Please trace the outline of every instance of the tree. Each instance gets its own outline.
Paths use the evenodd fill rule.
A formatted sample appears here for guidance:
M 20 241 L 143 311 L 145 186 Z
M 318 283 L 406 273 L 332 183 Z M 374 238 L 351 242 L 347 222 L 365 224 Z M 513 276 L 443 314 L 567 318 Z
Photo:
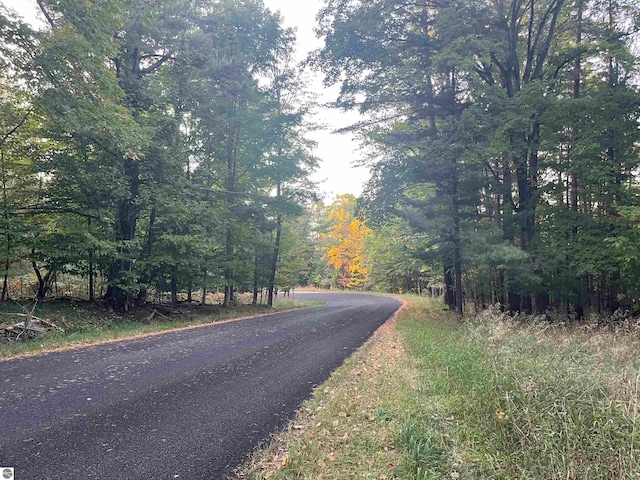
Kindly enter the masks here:
M 330 223 L 327 233 L 322 234 L 326 247 L 327 264 L 334 268 L 338 276 L 339 286 L 343 288 L 363 288 L 367 282 L 369 272 L 367 266 L 365 250 L 366 246 L 365 241 L 367 237 L 371 232 L 363 220 L 354 217 L 354 212 L 356 205 L 356 198 L 351 195 L 339 195 L 328 210 L 327 219 Z
M 203 301 L 208 287 L 225 283 L 225 305 L 233 301 L 234 284 L 244 288 L 265 233 L 276 226 L 278 215 L 286 215 L 302 197 L 302 179 L 314 162 L 300 123 L 306 106 L 297 107 L 297 99 L 284 97 L 294 89 L 292 69 L 282 70 L 293 44 L 292 33 L 282 28 L 280 17 L 267 10 L 261 1 L 240 2 L 232 0 L 214 3 L 195 0 L 84 2 L 40 0 L 38 4 L 49 26 L 38 33 L 1 11 L 0 26 L 4 42 L 0 50 L 0 58 L 9 62 L 25 95 L 12 103 L 25 114 L 23 121 L 5 109 L 7 136 L 13 142 L 9 159 L 9 143 L 3 146 L 6 266 L 10 266 L 16 231 L 12 218 L 11 180 L 19 156 L 33 170 L 20 172 L 21 179 L 33 174 L 37 188 L 24 224 L 37 234 L 26 235 L 21 247 L 33 262 L 43 296 L 57 272 L 70 272 L 88 277 L 90 299 L 95 297 L 95 276 L 103 274 L 108 283 L 105 299 L 120 311 L 146 300 L 149 290 L 170 290 L 174 302 L 184 288 L 190 300 L 194 284 L 202 279 Z M 34 140 L 29 151 L 27 138 L 16 135 L 24 126 Z
M 424 257 L 425 245 L 428 241 L 425 235 L 420 236 L 414 234 L 406 219 L 398 217 L 393 217 L 380 224 L 371 226 L 372 233 L 366 240 L 367 259 L 369 272 L 369 283 L 374 289 L 403 293 L 413 293 L 420 294 L 430 286 L 432 280 L 438 277 L 433 268 Z
M 1 77 L 2 93 L 0 97 L 0 160 L 1 201 L 0 226 L 2 242 L 0 249 L 2 253 L 3 279 L 1 300 L 9 299 L 8 280 L 11 267 L 19 259 L 25 255 L 24 239 L 28 237 L 31 229 L 24 216 L 24 209 L 34 204 L 37 193 L 33 186 L 38 184 L 35 174 L 36 169 L 30 157 L 30 153 L 37 148 L 31 141 L 38 124 L 33 117 L 33 111 L 25 100 L 28 96 L 16 85 L 11 85 L 9 79 Z M 5 69 L 2 73 L 9 73 Z
M 306 128 L 305 119 L 310 110 L 309 102 L 303 100 L 305 88 L 298 73 L 291 66 L 291 56 L 287 55 L 271 72 L 272 77 L 269 91 L 272 108 L 270 128 L 273 132 L 273 143 L 264 169 L 271 181 L 274 191 L 272 206 L 275 211 L 275 234 L 268 286 L 268 305 L 272 306 L 282 235 L 284 217 L 302 213 L 299 204 L 313 199 L 313 184 L 308 181 L 308 177 L 318 163 L 312 152 L 313 144 L 304 137 Z M 292 284 L 292 277 L 285 283 Z
M 342 83 L 336 106 L 347 109 L 356 108 L 370 117 L 354 127 L 372 149 L 373 175 L 365 194 L 364 208 L 379 221 L 403 217 L 416 235 L 429 235 L 433 240 L 423 248 L 430 253 L 434 247 L 444 266 L 445 302 L 462 313 L 463 288 L 474 303 L 484 305 L 490 295 L 510 310 L 539 311 L 550 304 L 614 310 L 621 295 L 620 263 L 609 260 L 600 239 L 622 235 L 624 223 L 616 219 L 619 209 L 635 205 L 633 172 L 637 164 L 637 88 L 629 84 L 638 63 L 630 48 L 640 9 L 631 3 L 551 0 L 480 2 L 457 0 L 430 5 L 380 0 L 368 2 L 329 0 L 320 16 L 319 30 L 326 45 L 313 55 L 312 62 L 325 73 L 326 83 Z M 480 250 L 494 248 L 494 255 L 485 255 Z M 524 263 L 516 248 L 529 259 Z

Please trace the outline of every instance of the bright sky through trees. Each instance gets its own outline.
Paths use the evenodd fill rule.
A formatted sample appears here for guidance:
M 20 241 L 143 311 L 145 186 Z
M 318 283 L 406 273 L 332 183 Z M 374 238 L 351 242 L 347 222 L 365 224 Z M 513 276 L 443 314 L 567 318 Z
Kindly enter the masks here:
M 316 154 L 322 161 L 319 169 L 314 175 L 314 180 L 326 180 L 321 186 L 321 190 L 330 196 L 350 193 L 356 195 L 361 193 L 362 183 L 368 179 L 369 173 L 367 168 L 352 166 L 353 162 L 358 160 L 361 156 L 356 142 L 352 135 L 348 134 L 339 135 L 332 133 L 333 129 L 340 128 L 355 122 L 359 117 L 353 112 L 341 112 L 327 108 L 320 108 L 317 121 L 327 125 L 324 129 L 308 135 L 318 143 Z M 321 47 L 323 42 L 316 38 L 313 30 L 316 22 L 316 15 L 322 4 L 322 0 L 307 0 L 303 1 L 287 0 L 265 0 L 265 5 L 270 9 L 280 11 L 284 19 L 285 26 L 296 28 L 296 33 L 298 49 L 297 54 L 299 59 L 303 59 L 309 51 Z M 322 85 L 322 78 L 319 74 L 313 79 L 312 88 L 319 95 L 322 102 L 329 102 L 337 97 L 338 87 L 327 89 Z
M 361 192 L 363 183 L 368 179 L 368 168 L 356 167 L 352 164 L 361 157 L 357 143 L 351 134 L 332 134 L 333 129 L 341 128 L 355 122 L 358 117 L 355 113 L 346 113 L 327 108 L 319 108 L 316 122 L 324 124 L 324 128 L 308 135 L 319 144 L 315 153 L 321 159 L 321 163 L 311 180 L 322 182 L 319 189 L 330 200 L 333 196 L 348 193 L 358 196 Z M 265 0 L 265 5 L 272 10 L 281 12 L 286 26 L 295 28 L 298 46 L 297 58 L 302 60 L 310 50 L 320 47 L 321 43 L 314 35 L 315 17 L 322 3 L 320 0 L 295 1 L 291 0 Z M 13 9 L 32 22 L 38 11 L 35 0 L 0 0 L 2 4 Z M 321 102 L 329 102 L 337 96 L 337 88 L 326 89 L 322 84 L 322 79 L 319 74 L 313 78 L 312 89 L 319 96 Z

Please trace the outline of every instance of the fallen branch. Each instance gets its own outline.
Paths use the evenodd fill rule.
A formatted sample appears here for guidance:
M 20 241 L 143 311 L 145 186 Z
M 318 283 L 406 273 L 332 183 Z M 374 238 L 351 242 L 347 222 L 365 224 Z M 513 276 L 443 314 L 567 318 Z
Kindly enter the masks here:
M 4 331 L 15 332 L 19 330 L 26 331 L 31 331 L 39 333 L 43 333 L 47 331 L 47 329 L 33 324 L 25 326 L 25 322 L 21 322 L 8 327 L 4 327 Z
M 0 313 L 0 315 L 10 315 L 20 317 L 30 318 L 33 323 L 39 323 L 44 325 L 50 328 L 50 329 L 54 329 L 60 331 L 64 333 L 64 329 L 58 326 L 54 323 L 46 319 L 40 318 L 32 315 L 17 313 Z M 20 322 L 20 323 L 12 325 L 15 326 L 20 325 L 24 325 L 24 322 Z
M 146 323 L 151 322 L 156 315 L 167 320 L 171 320 L 166 316 L 159 312 L 158 310 L 154 309 L 151 313 L 145 320 Z
M 63 329 L 52 322 L 46 319 L 45 319 L 34 317 L 31 318 L 38 323 L 40 323 L 45 325 L 51 329 L 57 330 L 63 333 L 64 333 L 64 329 Z
M 35 317 L 30 314 L 25 314 L 14 313 L 4 315 L 14 315 L 20 317 L 24 317 L 25 321 L 16 323 L 12 325 L 0 327 L 0 331 L 7 337 L 11 338 L 11 336 L 15 335 L 15 341 L 19 341 L 23 335 L 32 338 L 48 331 L 56 330 L 64 333 L 63 329 L 59 327 L 54 323 L 46 319 Z

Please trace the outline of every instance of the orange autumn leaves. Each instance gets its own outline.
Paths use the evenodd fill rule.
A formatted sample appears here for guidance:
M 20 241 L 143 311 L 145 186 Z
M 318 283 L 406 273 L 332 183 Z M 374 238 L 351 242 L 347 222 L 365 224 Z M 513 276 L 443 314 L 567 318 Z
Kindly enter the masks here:
M 351 195 L 340 195 L 329 209 L 327 218 L 330 223 L 328 232 L 321 235 L 328 247 L 326 254 L 328 264 L 335 268 L 341 287 L 351 289 L 363 287 L 367 281 L 369 272 L 365 262 L 366 239 L 372 232 L 366 225 L 364 221 L 354 217 L 353 212 L 355 208 L 355 198 Z

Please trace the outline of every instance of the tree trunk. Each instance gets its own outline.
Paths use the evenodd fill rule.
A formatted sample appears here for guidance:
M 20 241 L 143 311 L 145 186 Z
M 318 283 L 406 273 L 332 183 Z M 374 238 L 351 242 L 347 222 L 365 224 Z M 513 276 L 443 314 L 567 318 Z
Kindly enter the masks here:
M 276 235 L 270 269 L 269 283 L 267 304 L 269 307 L 273 306 L 273 298 L 275 286 L 275 282 L 279 252 L 282 230 L 282 216 L 278 212 L 276 222 Z M 277 194 L 279 198 L 281 194 L 280 184 L 277 185 Z
M 202 294 L 201 305 L 206 305 L 207 285 L 207 270 L 205 269 L 204 268 L 203 275 Z
M 455 307 L 456 311 L 459 316 L 463 316 L 463 300 L 462 277 L 462 260 L 461 255 L 459 215 L 458 207 L 457 192 L 454 201 L 454 229 L 453 233 L 454 253 L 454 270 L 455 292 Z
M 153 247 L 155 239 L 155 224 L 157 213 L 155 205 L 151 210 L 149 219 L 149 223 L 146 243 L 143 258 L 145 262 L 149 261 L 153 252 Z M 147 268 L 141 275 L 139 282 L 140 288 L 138 295 L 138 299 L 141 303 L 145 302 L 147 297 L 149 284 L 151 279 Z
M 227 143 L 227 173 L 225 181 L 225 185 L 227 192 L 227 205 L 231 211 L 235 201 L 232 194 L 236 184 L 237 152 L 237 145 L 239 141 L 239 132 L 237 128 L 229 124 L 229 139 Z M 225 282 L 223 306 L 229 307 L 233 300 L 233 288 L 232 284 L 233 276 L 233 269 L 228 265 L 225 269 Z M 225 247 L 226 259 L 229 265 L 231 264 L 233 255 L 233 234 L 230 226 L 227 231 Z M 232 111 L 237 107 L 236 103 L 232 100 L 231 105 Z
M 49 270 L 43 277 L 38 266 L 35 261 L 32 261 L 32 266 L 38 280 L 38 287 L 36 295 L 37 300 L 44 299 L 51 289 L 51 287 L 55 280 L 57 276 L 57 272 L 54 270 Z
M 1 300 L 3 301 L 8 300 L 8 273 L 4 273 L 6 274 L 3 277 L 3 286 Z M 5 266 L 6 270 L 4 271 L 8 272 L 8 266 Z
M 516 165 L 516 175 L 519 200 L 518 211 L 520 222 L 520 248 L 525 251 L 529 252 L 531 244 L 535 234 L 535 215 L 537 204 L 537 166 L 538 154 L 537 150 L 539 141 L 540 127 L 539 123 L 535 122 L 532 129 L 531 139 L 529 148 L 523 149 L 519 149 L 520 155 L 515 159 Z M 517 143 L 513 144 L 513 150 L 516 150 Z
M 5 271 L 4 277 L 3 278 L 2 301 L 9 300 L 8 281 L 9 271 L 11 263 L 10 261 L 11 247 L 11 237 L 7 232 L 6 239 L 7 244 L 6 248 Z
M 255 305 L 257 304 L 258 294 L 258 275 L 259 261 L 257 248 L 255 249 L 254 260 L 254 270 L 253 287 L 252 304 Z
M 224 288 L 224 295 L 223 306 L 225 307 L 229 307 L 234 303 L 233 286 L 231 285 L 225 285 Z
M 451 195 L 453 222 L 453 230 L 452 241 L 454 250 L 455 300 L 456 313 L 462 318 L 463 312 L 462 266 L 460 227 L 460 211 L 459 184 L 460 180 L 457 159 L 455 153 L 452 160 L 451 181 Z M 450 77 L 452 97 L 452 104 L 456 104 L 455 92 L 457 91 L 455 72 L 453 68 L 450 73 Z
M 88 264 L 89 262 L 88 269 L 89 269 L 88 274 L 89 278 L 88 280 L 89 286 L 88 284 L 89 301 L 94 303 L 95 299 L 95 280 L 94 275 L 95 277 L 94 266 L 94 253 L 93 249 L 90 249 L 89 253 Z M 91 229 L 91 218 L 89 217 L 87 221 L 89 232 Z
M 91 251 L 89 254 L 89 301 L 94 303 L 95 299 L 95 278 L 93 258 L 93 254 Z
M 456 308 L 455 292 L 454 269 L 454 265 L 450 262 L 446 262 L 443 264 L 444 284 L 444 304 L 452 310 Z
M 0 150 L 2 170 L 2 177 L 3 199 L 5 213 L 4 217 L 6 224 L 6 230 L 5 235 L 6 239 L 5 264 L 5 272 L 3 280 L 3 286 L 1 299 L 3 301 L 8 300 L 8 279 L 11 262 L 10 263 L 11 249 L 11 238 L 9 226 L 9 209 L 6 176 L 6 172 L 4 151 Z
M 177 268 L 175 265 L 172 267 L 171 282 L 171 303 L 173 304 L 177 304 L 178 302 L 178 298 L 177 277 Z
M 229 307 L 232 301 L 232 284 L 233 271 L 228 265 L 225 269 L 225 279 L 224 294 L 223 307 Z M 227 258 L 227 262 L 231 262 L 231 257 L 233 252 L 232 235 L 231 230 L 228 230 L 226 238 L 226 246 L 225 250 Z
M 579 189 L 577 168 L 578 162 L 573 160 L 573 153 L 576 146 L 578 134 L 578 126 L 574 125 L 571 134 L 569 148 L 571 164 L 573 166 L 570 178 L 570 207 L 573 212 L 578 212 L 578 205 Z M 575 61 L 573 83 L 573 99 L 579 99 L 581 95 L 581 54 L 578 54 Z M 576 44 L 579 49 L 583 41 L 582 40 L 583 0 L 578 0 L 577 5 L 577 21 Z M 572 233 L 574 237 L 577 235 L 577 224 L 572 229 Z
M 126 245 L 127 242 L 134 240 L 137 226 L 138 212 L 136 204 L 140 186 L 139 171 L 139 165 L 137 161 L 132 159 L 125 159 L 124 164 L 124 173 L 129 185 L 129 198 L 118 202 L 115 219 L 115 239 L 120 244 L 118 255 L 112 260 L 109 272 L 109 285 L 105 294 L 107 302 L 117 311 L 128 311 L 132 297 L 131 293 L 129 273 L 132 269 L 131 253 Z

